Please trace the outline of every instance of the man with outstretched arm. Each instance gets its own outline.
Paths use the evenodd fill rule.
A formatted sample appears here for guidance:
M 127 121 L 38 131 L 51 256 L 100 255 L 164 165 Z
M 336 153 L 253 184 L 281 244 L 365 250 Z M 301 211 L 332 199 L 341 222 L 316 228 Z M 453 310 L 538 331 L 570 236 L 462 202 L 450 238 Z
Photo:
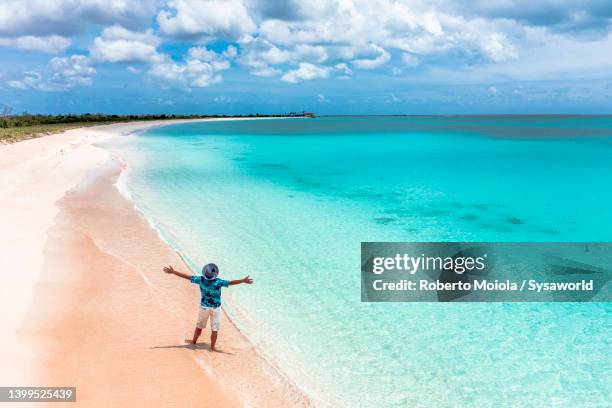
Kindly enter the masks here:
M 201 276 L 194 276 L 177 271 L 172 266 L 168 266 L 163 269 L 165 273 L 172 274 L 188 280 L 200 286 L 201 296 L 201 306 L 192 342 L 195 345 L 202 331 L 206 327 L 209 317 L 211 322 L 211 351 L 215 351 L 215 346 L 220 325 L 221 305 L 221 288 L 244 283 L 248 284 L 252 284 L 253 280 L 248 276 L 242 279 L 229 281 L 218 278 L 219 268 L 214 263 L 209 263 L 203 267 Z

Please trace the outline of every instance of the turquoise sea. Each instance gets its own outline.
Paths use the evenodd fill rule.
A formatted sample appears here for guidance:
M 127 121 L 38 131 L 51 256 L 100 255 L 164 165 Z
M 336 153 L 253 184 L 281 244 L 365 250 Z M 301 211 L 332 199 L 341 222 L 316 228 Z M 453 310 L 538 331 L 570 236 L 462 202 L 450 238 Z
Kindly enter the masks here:
M 227 312 L 263 354 L 320 405 L 378 407 L 382 406 L 607 407 L 611 402 L 612 306 L 608 303 L 487 303 L 479 304 L 399 303 L 369 304 L 360 302 L 360 241 L 612 241 L 612 117 L 497 117 L 343 117 L 201 122 L 163 126 L 122 139 L 111 146 L 129 165 L 120 183 L 166 241 L 182 254 L 196 273 L 205 262 L 216 261 L 225 279 L 252 275 L 256 284 L 224 291 Z

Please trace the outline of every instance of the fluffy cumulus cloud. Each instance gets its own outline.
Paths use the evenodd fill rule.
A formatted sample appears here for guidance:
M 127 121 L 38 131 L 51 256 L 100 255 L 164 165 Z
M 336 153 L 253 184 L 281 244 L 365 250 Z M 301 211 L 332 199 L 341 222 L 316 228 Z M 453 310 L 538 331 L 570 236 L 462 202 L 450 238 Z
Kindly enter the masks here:
M 326 47 L 320 45 L 302 44 L 298 44 L 290 48 L 276 45 L 266 40 L 259 38 L 255 38 L 241 43 L 241 52 L 238 58 L 239 64 L 248 68 L 252 74 L 259 76 L 273 76 L 278 75 L 283 72 L 280 68 L 288 65 L 299 65 L 300 63 L 317 64 L 325 63 L 328 59 Z
M 7 85 L 18 90 L 25 90 L 30 89 L 47 92 L 51 92 L 66 91 L 75 87 L 91 85 L 96 71 L 88 57 L 81 55 L 72 55 L 71 57 L 55 58 L 51 59 L 48 78 L 35 71 L 29 71 L 25 72 L 22 79 L 8 81 Z
M 0 5 L 0 46 L 7 46 L 32 51 L 51 53 L 58 53 L 67 49 L 71 43 L 71 37 L 81 34 L 91 27 L 119 24 L 132 29 L 145 28 L 155 15 L 159 1 L 155 0 L 1 0 Z
M 204 47 L 194 47 L 188 50 L 185 60 L 180 62 L 175 61 L 168 56 L 164 55 L 162 60 L 154 64 L 148 72 L 153 79 L 161 81 L 165 86 L 177 86 L 185 88 L 200 88 L 207 87 L 215 83 L 219 83 L 222 79 L 220 72 L 229 68 L 230 64 L 229 59 L 234 57 L 237 50 L 233 46 L 229 46 L 223 53 L 217 53 Z
M 61 35 L 65 37 L 82 31 L 87 28 L 90 24 L 105 25 L 119 24 L 132 29 L 143 27 L 149 24 L 156 12 L 158 1 L 154 0 L 1 0 L 0 5 L 0 37 L 17 37 L 26 35 L 39 36 Z
M 380 47 L 375 44 L 371 44 L 370 46 L 377 55 L 371 58 L 359 58 L 352 61 L 352 64 L 356 67 L 363 69 L 371 69 L 376 68 L 384 64 L 389 61 L 390 55 L 387 51 Z
M 294 82 L 327 77 L 333 73 L 345 78 L 350 75 L 333 69 L 339 64 L 359 70 L 371 70 L 385 66 L 396 56 L 397 63 L 415 66 L 429 59 L 438 61 L 450 55 L 454 63 L 495 63 L 518 58 L 518 50 L 510 37 L 495 23 L 477 16 L 468 18 L 458 14 L 448 14 L 440 4 L 420 1 L 367 0 L 292 2 L 292 11 L 274 12 L 269 2 L 252 0 L 248 3 L 253 15 L 258 19 L 258 30 L 240 41 L 241 51 L 238 62 L 249 69 L 253 74 L 268 76 L 279 75 L 283 81 Z
M 298 68 L 289 71 L 283 75 L 281 79 L 286 82 L 293 83 L 301 82 L 301 81 L 317 79 L 322 78 L 328 78 L 330 71 L 330 67 L 320 66 L 305 62 L 300 62 Z
M 612 2 L 601 0 L 486 1 L 434 0 L 315 0 L 311 1 L 241 0 L 0 0 L 0 45 L 41 52 L 62 53 L 82 34 L 96 33 L 88 48 L 87 66 L 96 72 L 91 63 L 125 63 L 131 73 L 148 72 L 148 76 L 168 85 L 188 88 L 205 87 L 222 81 L 221 72 L 235 65 L 258 77 L 273 77 L 288 84 L 331 78 L 348 80 L 364 71 L 377 70 L 398 76 L 416 72 L 475 70 L 475 67 L 495 67 L 512 66 L 514 60 L 523 65 L 551 44 L 567 44 L 576 51 L 588 43 L 600 48 L 610 37 Z M 52 63 L 52 78 L 35 68 L 9 85 L 16 89 L 71 89 L 80 81 L 55 72 Z M 183 55 L 178 55 L 177 42 L 192 47 Z M 215 52 L 221 44 L 229 44 L 224 52 Z M 92 74 L 82 76 L 84 82 L 91 81 Z
M 155 62 L 162 58 L 157 51 L 157 47 L 160 43 L 158 37 L 154 35 L 151 29 L 141 32 L 134 32 L 119 26 L 113 26 L 103 30 L 102 35 L 96 38 L 90 48 L 91 57 L 100 62 Z
M 168 9 L 161 10 L 156 19 L 162 32 L 166 35 L 183 39 L 207 39 L 222 38 L 228 40 L 236 40 L 255 31 L 256 26 L 243 2 L 239 0 L 173 0 L 168 2 Z

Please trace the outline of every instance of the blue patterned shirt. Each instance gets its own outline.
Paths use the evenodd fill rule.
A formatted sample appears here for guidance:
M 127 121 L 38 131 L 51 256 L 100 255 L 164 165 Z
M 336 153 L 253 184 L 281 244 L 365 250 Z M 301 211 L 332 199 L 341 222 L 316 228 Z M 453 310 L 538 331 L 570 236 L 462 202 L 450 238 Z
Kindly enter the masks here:
M 191 276 L 191 283 L 199 284 L 201 293 L 201 306 L 209 308 L 217 308 L 221 306 L 221 287 L 229 287 L 229 281 L 218 278 L 211 280 L 205 279 L 201 276 Z

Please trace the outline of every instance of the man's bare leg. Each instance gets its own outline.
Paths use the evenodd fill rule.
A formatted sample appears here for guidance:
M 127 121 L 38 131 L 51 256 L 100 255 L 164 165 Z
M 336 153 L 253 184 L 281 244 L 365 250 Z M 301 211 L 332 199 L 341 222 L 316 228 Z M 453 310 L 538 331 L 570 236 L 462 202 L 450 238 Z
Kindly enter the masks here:
M 194 333 L 192 341 L 192 345 L 193 343 L 195 345 L 200 335 L 201 335 L 202 329 L 196 327 Z
M 211 331 L 211 351 L 215 351 L 215 346 L 217 338 L 218 332 L 216 331 Z

